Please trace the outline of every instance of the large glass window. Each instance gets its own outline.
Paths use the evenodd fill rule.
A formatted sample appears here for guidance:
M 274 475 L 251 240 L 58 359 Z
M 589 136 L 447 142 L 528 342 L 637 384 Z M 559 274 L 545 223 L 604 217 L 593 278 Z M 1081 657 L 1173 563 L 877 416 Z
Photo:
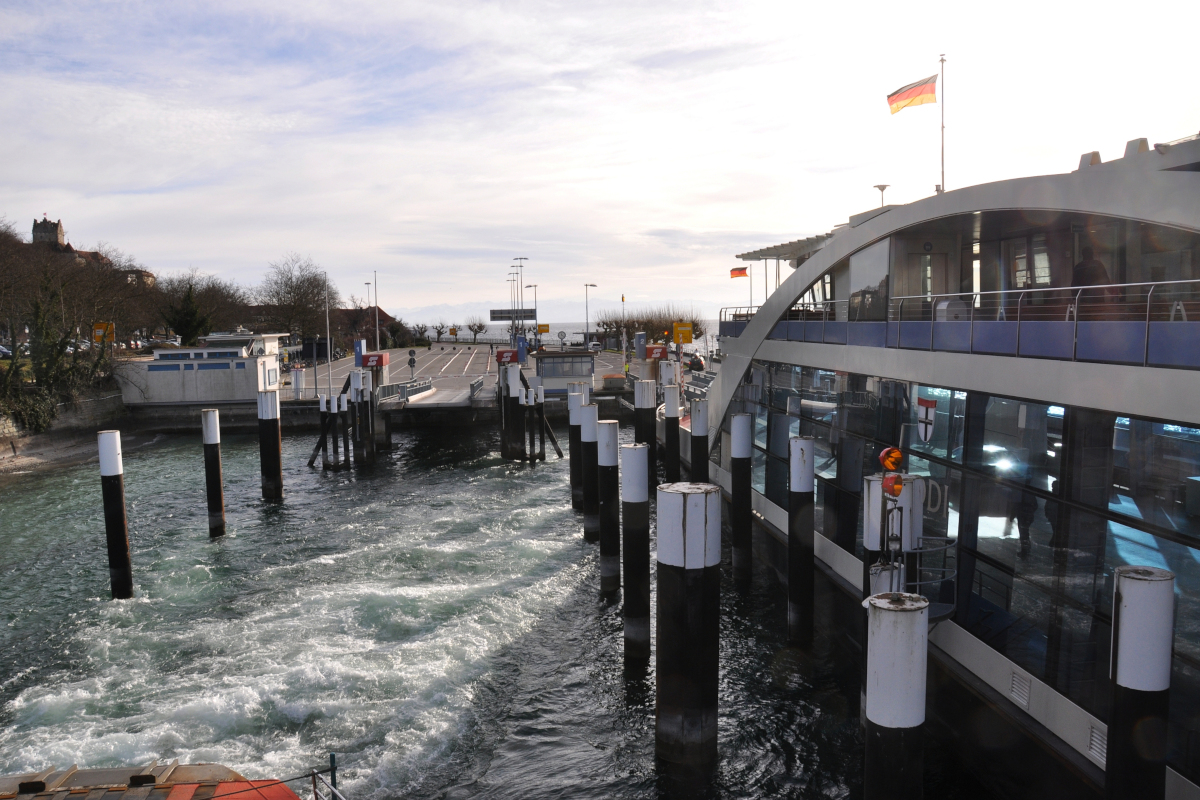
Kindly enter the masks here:
M 913 401 L 909 406 L 905 427 L 906 432 L 905 446 L 910 450 L 961 464 L 966 393 L 943 388 L 913 384 L 911 390 Z
M 882 321 L 886 319 L 887 308 L 890 252 L 890 239 L 885 239 L 853 254 L 850 258 L 850 272 L 851 288 L 849 317 L 851 321 Z

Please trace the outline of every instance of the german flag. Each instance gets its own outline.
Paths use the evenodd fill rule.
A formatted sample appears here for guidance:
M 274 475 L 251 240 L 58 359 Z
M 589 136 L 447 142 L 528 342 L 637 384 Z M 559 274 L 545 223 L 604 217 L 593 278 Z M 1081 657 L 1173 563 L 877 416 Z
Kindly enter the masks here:
M 730 269 L 730 277 L 733 278 L 744 277 L 748 277 L 748 267 L 738 267 Z
M 903 87 L 890 94 L 887 99 L 892 114 L 896 113 L 903 108 L 936 102 L 936 88 L 937 74 L 930 77 Z

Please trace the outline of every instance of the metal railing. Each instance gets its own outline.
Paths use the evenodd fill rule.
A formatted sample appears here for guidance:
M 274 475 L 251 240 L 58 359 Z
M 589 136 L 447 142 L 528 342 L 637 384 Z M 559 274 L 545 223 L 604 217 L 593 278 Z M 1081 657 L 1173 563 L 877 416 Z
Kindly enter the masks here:
M 401 401 L 405 401 L 409 398 L 426 391 L 432 388 L 432 379 L 427 377 L 404 382 L 384 385 L 376 388 L 376 397 L 378 401 L 392 398 L 396 398 Z
M 345 796 L 334 786 L 330 782 L 325 779 L 324 775 L 317 771 L 311 773 L 314 800 L 346 800 Z
M 480 393 L 483 387 L 484 381 L 484 376 L 480 376 L 471 382 L 469 392 L 469 398 L 473 399 L 476 395 Z

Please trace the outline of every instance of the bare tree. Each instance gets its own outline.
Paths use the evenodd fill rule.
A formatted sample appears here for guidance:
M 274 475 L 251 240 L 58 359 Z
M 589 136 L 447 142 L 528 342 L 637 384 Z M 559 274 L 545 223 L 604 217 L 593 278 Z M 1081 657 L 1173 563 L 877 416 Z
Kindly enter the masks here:
M 431 327 L 436 336 L 436 341 L 440 343 L 441 338 L 445 333 L 448 327 L 444 320 L 439 320 Z
M 472 344 L 476 343 L 479 334 L 483 333 L 487 328 L 487 323 L 477 316 L 472 316 L 467 318 L 466 323 L 466 328 L 472 335 Z
M 310 258 L 293 252 L 270 264 L 269 272 L 255 292 L 256 298 L 261 307 L 263 323 L 279 332 L 307 335 L 323 334 L 325 327 L 326 291 L 330 309 L 341 307 L 341 298 L 333 284 L 327 281 L 324 271 Z
M 158 303 L 158 315 L 167 315 L 171 309 L 182 308 L 185 297 L 190 290 L 197 312 L 207 319 L 208 323 L 198 335 L 204 335 L 216 330 L 230 330 L 247 320 L 250 296 L 247 290 L 232 281 L 226 281 L 214 276 L 193 269 L 185 273 L 160 278 L 155 285 Z

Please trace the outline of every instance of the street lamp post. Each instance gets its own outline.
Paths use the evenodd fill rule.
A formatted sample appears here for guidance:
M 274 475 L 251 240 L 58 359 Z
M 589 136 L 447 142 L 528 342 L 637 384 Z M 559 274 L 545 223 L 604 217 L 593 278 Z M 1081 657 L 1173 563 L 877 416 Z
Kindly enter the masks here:
M 590 330 L 589 326 L 590 322 L 590 318 L 588 302 L 588 288 L 597 288 L 596 284 L 585 283 L 585 343 L 585 348 L 589 347 L 589 341 Z
M 370 312 L 371 306 L 371 302 L 370 298 L 371 294 L 371 282 L 365 282 L 367 289 L 368 314 Z M 376 325 L 376 351 L 378 351 L 378 329 Z
M 537 284 L 525 285 L 525 288 L 534 288 L 535 308 L 535 342 L 540 341 L 540 327 L 538 315 L 537 290 Z
M 378 281 L 378 280 L 377 271 L 374 271 L 375 305 L 375 318 L 376 340 L 376 351 L 380 351 L 379 315 Z
M 516 306 L 517 300 L 517 290 L 516 288 L 517 280 L 515 272 L 509 272 L 510 277 L 507 279 L 510 284 L 510 307 L 511 311 L 510 320 L 510 347 L 516 348 L 516 340 L 517 330 L 516 326 L 517 318 L 517 310 Z
M 518 262 L 517 268 L 518 268 L 519 289 L 519 300 L 520 310 L 519 312 L 522 317 L 522 330 L 524 330 L 524 320 L 523 315 L 524 311 L 523 296 L 523 290 L 524 286 L 523 281 L 523 271 L 524 261 L 529 259 L 526 257 L 515 257 L 513 260 Z

